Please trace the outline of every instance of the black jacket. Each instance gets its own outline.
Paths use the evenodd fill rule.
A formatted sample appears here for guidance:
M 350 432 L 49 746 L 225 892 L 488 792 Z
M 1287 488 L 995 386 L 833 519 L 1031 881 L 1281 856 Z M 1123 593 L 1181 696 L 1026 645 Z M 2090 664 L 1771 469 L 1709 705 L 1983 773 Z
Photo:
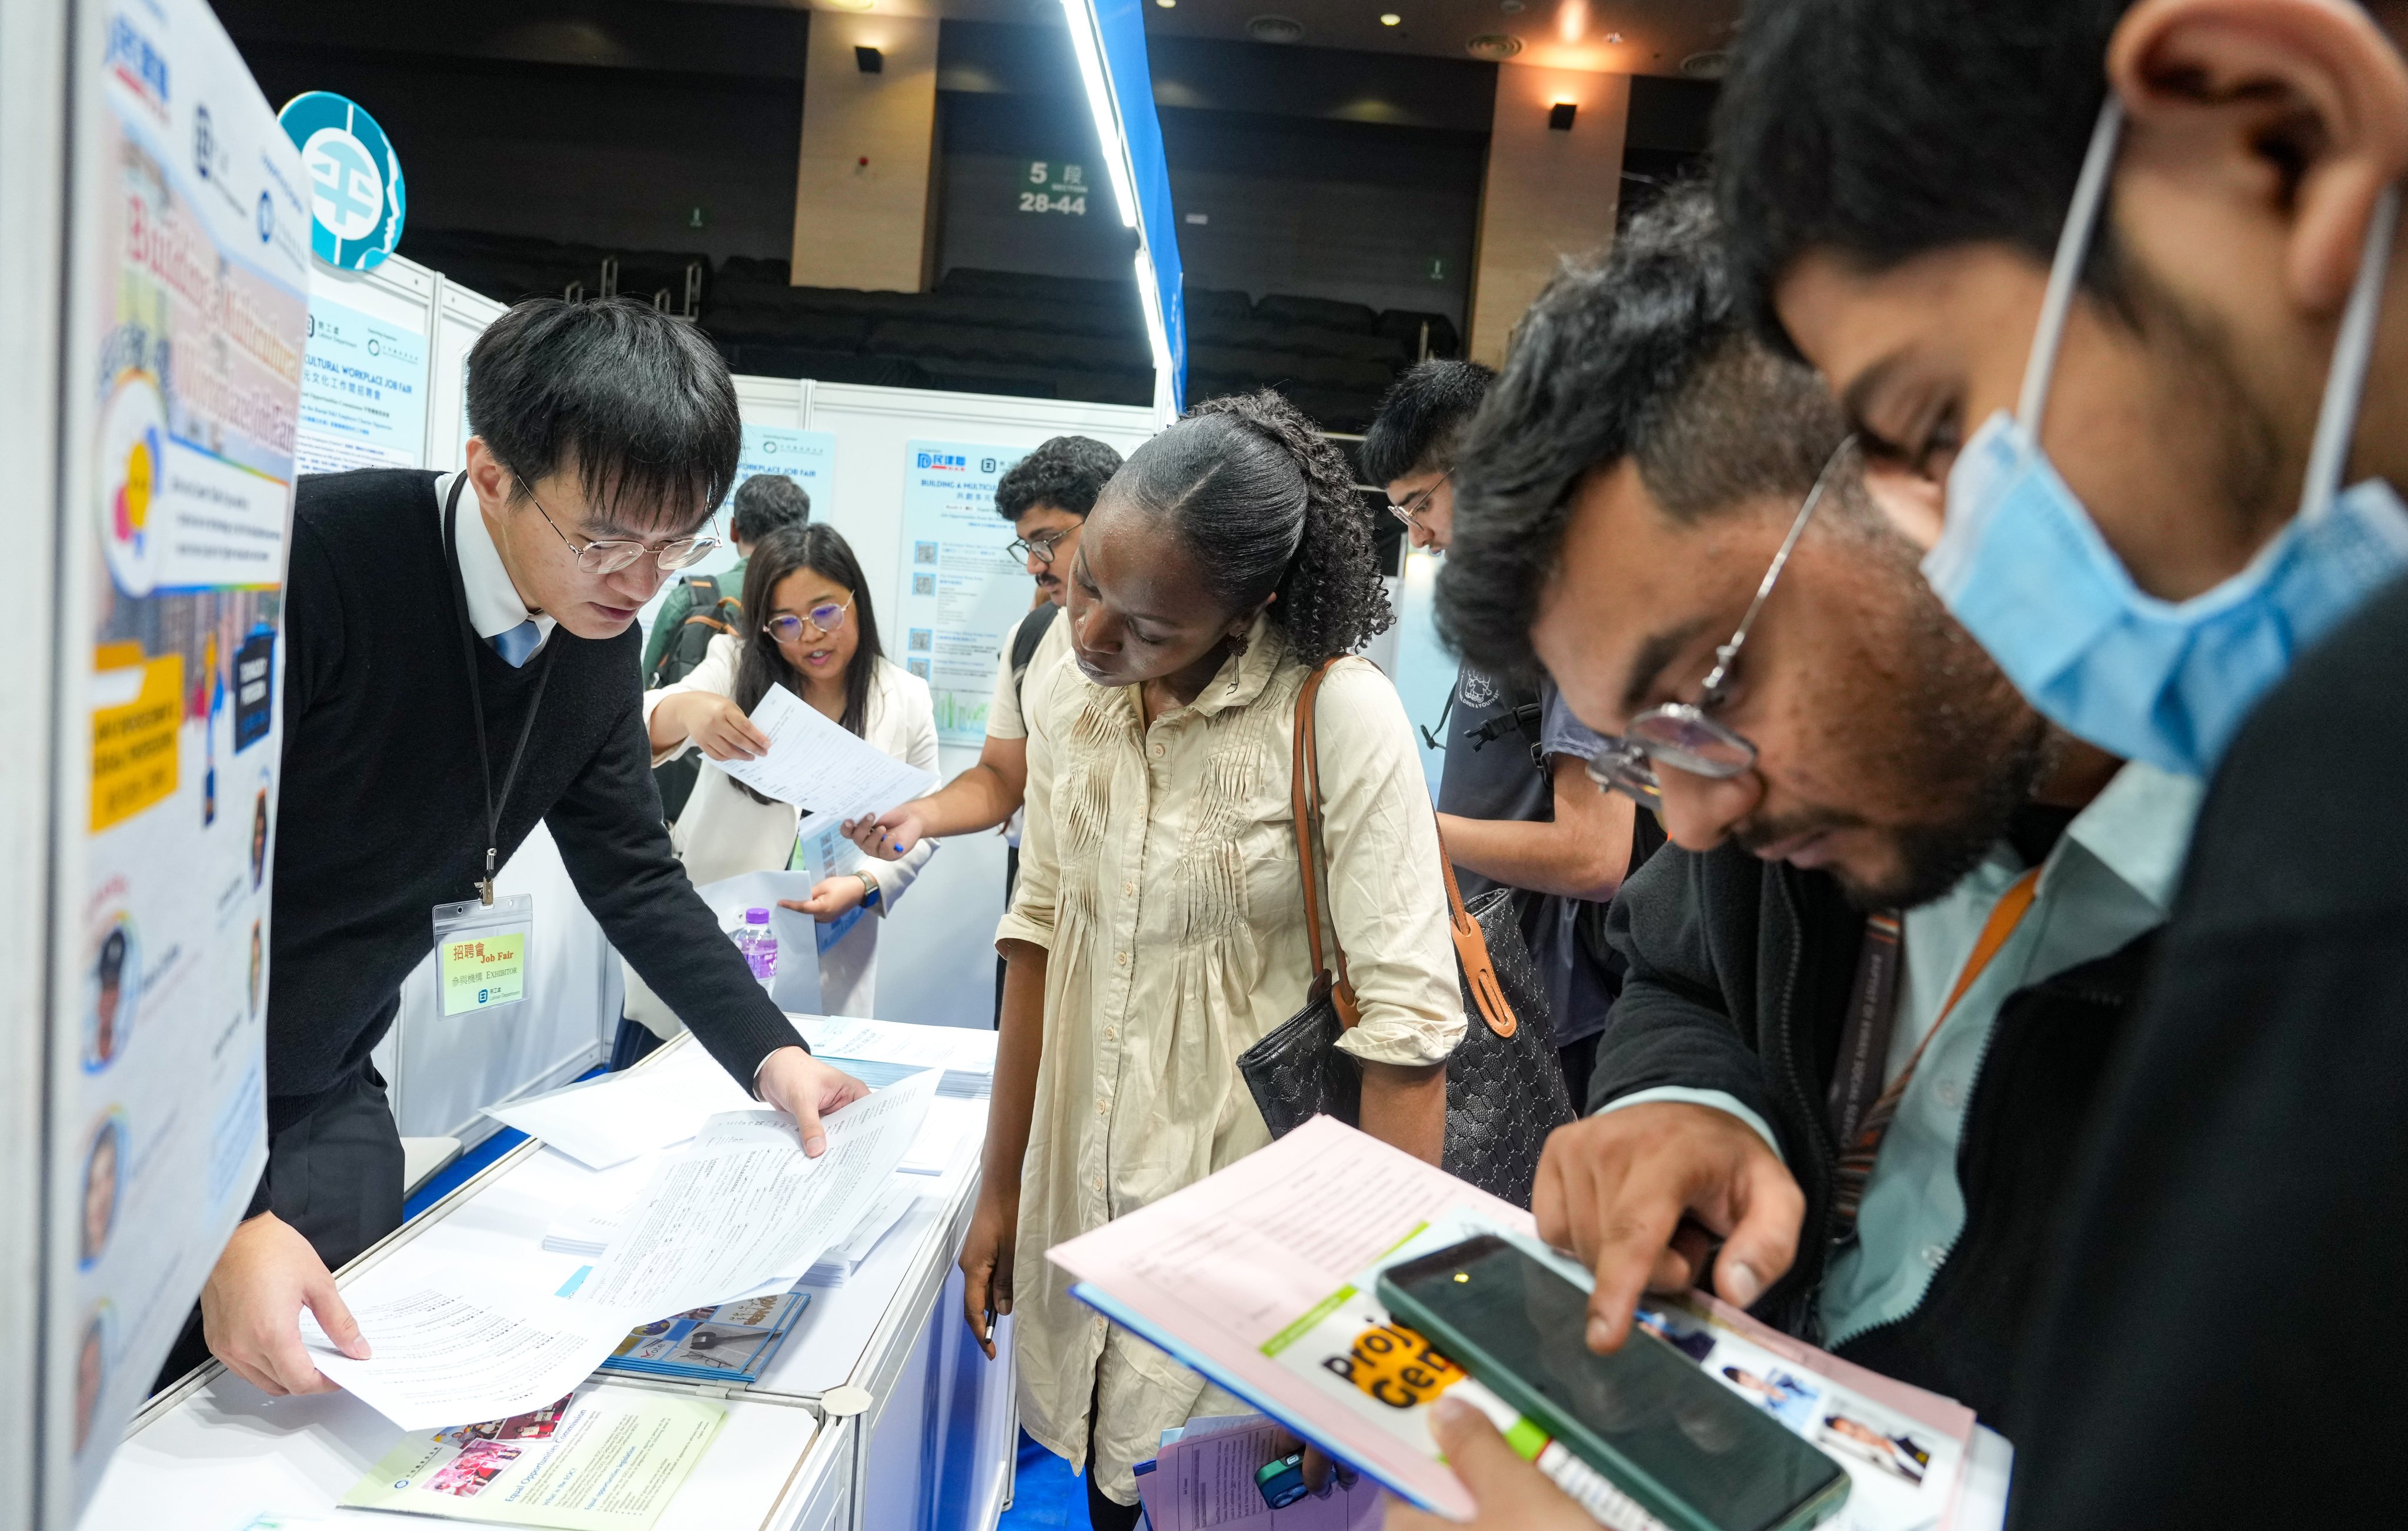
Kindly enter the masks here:
M 1660 1085 L 1727 1091 L 1772 1125 L 1808 1203 L 1796 1264 L 1756 1306 L 1756 1316 L 1808 1338 L 1830 1249 L 1831 1177 L 1837 1151 L 1825 1103 L 1858 959 L 1864 922 L 1830 876 L 1768 862 L 1730 845 L 1703 856 L 1668 847 L 1626 887 L 1610 917 L 1609 938 L 1630 964 L 1623 993 L 1601 1042 L 1589 1108 Z M 1996 1421 L 2012 1396 L 2011 1373 L 2051 1229 L 2060 1213 L 2087 1107 L 2145 974 L 2155 934 L 2014 992 L 2004 1002 L 1968 1103 L 1956 1169 L 1966 1202 L 1966 1226 L 1920 1305 L 1905 1318 L 1855 1337 L 1838 1351 L 1845 1358 L 1959 1400 Z
M 488 827 L 466 664 L 477 662 L 496 792 L 546 666 L 550 672 L 522 768 L 502 812 L 498 848 L 506 860 L 539 822 L 547 824 L 578 892 L 612 943 L 688 1022 L 711 1055 L 745 1084 L 769 1051 L 800 1042 L 725 937 L 672 852 L 649 768 L 635 631 L 595 642 L 555 629 L 546 657 L 514 671 L 481 643 L 466 653 L 429 472 L 366 469 L 299 480 L 285 590 L 284 754 L 274 838 L 274 911 L 266 1025 L 270 1134 L 301 1119 L 358 1071 L 396 1014 L 401 983 L 432 948 L 435 904 L 475 897 Z M 251 1210 L 265 1206 L 265 1177 Z
M 2014 1525 L 2057 1531 L 2151 1526 L 2377 1526 L 2402 1523 L 2397 1452 L 2408 1421 L 2400 1322 L 2408 1286 L 2408 581 L 2377 597 L 2309 655 L 2252 713 L 2212 781 L 2166 934 L 2162 968 L 2109 1084 L 2023 1372 L 2028 1403 L 2015 1417 Z

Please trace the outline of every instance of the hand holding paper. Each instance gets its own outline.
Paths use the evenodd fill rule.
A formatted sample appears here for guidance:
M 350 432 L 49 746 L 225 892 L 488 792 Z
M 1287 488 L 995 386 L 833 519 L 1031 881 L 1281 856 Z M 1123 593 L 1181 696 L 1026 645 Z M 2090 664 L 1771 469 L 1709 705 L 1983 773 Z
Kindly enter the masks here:
M 808 815 L 850 819 L 875 814 L 934 790 L 939 778 L 894 758 L 813 709 L 783 686 L 773 685 L 751 715 L 754 727 L 770 741 L 767 754 L 756 759 L 713 759 L 710 764 L 767 795 L 800 806 Z

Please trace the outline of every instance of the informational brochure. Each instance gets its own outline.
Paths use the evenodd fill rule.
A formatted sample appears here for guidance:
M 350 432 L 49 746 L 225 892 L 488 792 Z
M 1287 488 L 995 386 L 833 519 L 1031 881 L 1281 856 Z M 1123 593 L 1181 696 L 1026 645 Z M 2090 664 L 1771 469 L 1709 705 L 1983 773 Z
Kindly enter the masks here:
M 1022 563 L 1010 551 L 1014 527 L 995 513 L 995 493 L 999 477 L 1025 454 L 1023 448 L 954 441 L 907 441 L 900 549 L 900 583 L 896 608 L 906 670 L 929 683 L 940 743 L 977 747 L 983 740 L 1004 637 L 1028 612 L 1034 589 Z
M 750 759 L 705 759 L 705 763 L 772 798 L 794 804 L 820 819 L 840 821 L 874 815 L 935 790 L 939 778 L 892 757 L 814 709 L 781 685 L 772 685 L 749 717 L 771 742 L 767 754 Z
M 542 1408 L 480 1424 L 444 1428 L 406 1437 L 338 1501 L 344 1507 L 567 1531 L 649 1531 L 699 1462 L 724 1423 L 725 1406 L 707 1400 L 644 1389 L 588 1385 Z
M 1379 1531 L 1383 1520 L 1383 1494 L 1374 1480 L 1357 1474 L 1340 1473 L 1324 1495 L 1308 1494 L 1276 1509 L 1265 1495 L 1257 1476 L 1261 1468 L 1299 1450 L 1295 1436 L 1264 1414 L 1201 1418 L 1166 1433 L 1156 1459 L 1138 1466 L 1138 1485 L 1152 1531 Z
M 1074 1294 L 1410 1500 L 1459 1519 L 1474 1509 L 1427 1431 L 1427 1407 L 1450 1392 L 1484 1411 L 1513 1445 L 1594 1513 L 1625 1531 L 1645 1531 L 1651 1522 L 1613 1486 L 1386 1312 L 1374 1294 L 1378 1270 L 1485 1231 L 1507 1236 L 1585 1287 L 1587 1273 L 1539 1242 L 1529 1214 L 1353 1129 L 1323 1117 L 1206 1179 L 1047 1252 L 1077 1280 Z M 1854 1485 L 1840 1527 L 1884 1531 L 1946 1525 L 1956 1507 L 1974 1417 L 1962 1406 L 1846 1364 L 1773 1332 L 1700 1293 L 1677 1305 L 1651 1302 L 1642 1322 L 1848 1468 Z
M 638 1326 L 600 1365 L 603 1372 L 741 1385 L 756 1382 L 811 1299 L 808 1293 L 788 1292 L 687 1310 Z

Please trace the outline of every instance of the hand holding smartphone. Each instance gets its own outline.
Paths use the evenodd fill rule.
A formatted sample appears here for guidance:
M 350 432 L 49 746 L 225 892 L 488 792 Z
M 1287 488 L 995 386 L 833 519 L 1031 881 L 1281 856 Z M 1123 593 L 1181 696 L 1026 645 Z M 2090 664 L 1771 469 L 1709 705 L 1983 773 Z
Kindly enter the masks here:
M 1651 1333 L 1636 1333 L 1612 1356 L 1596 1356 L 1583 1342 L 1587 1298 L 1578 1286 L 1503 1238 L 1485 1234 L 1382 1271 L 1376 1292 L 1387 1309 L 1676 1531 L 1803 1531 L 1833 1516 L 1847 1499 L 1850 1479 L 1837 1463 L 1727 1390 Z

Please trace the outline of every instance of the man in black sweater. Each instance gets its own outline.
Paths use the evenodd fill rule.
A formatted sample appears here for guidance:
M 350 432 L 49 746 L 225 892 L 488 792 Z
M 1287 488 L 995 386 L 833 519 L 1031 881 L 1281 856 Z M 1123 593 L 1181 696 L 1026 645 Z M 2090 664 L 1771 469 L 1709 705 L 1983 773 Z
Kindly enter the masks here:
M 669 850 L 641 726 L 634 616 L 669 573 L 710 549 L 710 518 L 735 473 L 741 433 L 733 384 L 720 357 L 691 328 L 622 299 L 580 305 L 547 299 L 520 304 L 488 328 L 469 355 L 467 469 L 459 474 L 370 470 L 302 479 L 296 494 L 286 600 L 288 648 L 267 1025 L 269 1163 L 244 1220 L 219 1259 L 199 1304 L 208 1350 L 271 1395 L 329 1390 L 298 1341 L 297 1312 L 306 1305 L 348 1354 L 367 1350 L 328 1274 L 402 1220 L 402 1150 L 370 1052 L 396 1015 L 402 981 L 434 946 L 434 907 L 490 894 L 490 877 L 540 820 L 547 825 L 582 899 L 610 939 L 739 1083 L 800 1121 L 808 1152 L 824 1151 L 819 1115 L 863 1094 L 861 1083 L 813 1059 L 735 950 Z M 170 1375 L 199 1358 L 190 1342 L 170 1361 Z
M 1744 287 L 1765 318 L 1826 373 L 1865 428 L 1951 479 L 1951 525 L 2060 528 L 2013 558 L 1984 538 L 1940 576 L 1958 599 L 2011 584 L 1979 637 L 2077 732 L 2191 757 L 2211 783 L 2153 984 L 2105 1091 L 2017 1381 L 2014 1523 L 2057 1531 L 2143 1525 L 2381 1524 L 2400 1520 L 2397 1477 L 2378 1445 L 2403 1418 L 2386 1336 L 2408 1289 L 2408 1131 L 2399 1090 L 2408 1056 L 2408 515 L 2394 487 L 2408 484 L 2408 255 L 2394 224 L 2408 163 L 2408 6 L 2284 0 L 1771 0 L 1754 6 L 1726 95 L 1718 165 Z M 1991 514 L 1993 415 L 2013 409 L 2055 472 L 2006 515 Z M 2069 317 L 2052 369 L 2041 325 L 2054 268 Z M 2068 595 L 2109 598 L 2069 622 Z

